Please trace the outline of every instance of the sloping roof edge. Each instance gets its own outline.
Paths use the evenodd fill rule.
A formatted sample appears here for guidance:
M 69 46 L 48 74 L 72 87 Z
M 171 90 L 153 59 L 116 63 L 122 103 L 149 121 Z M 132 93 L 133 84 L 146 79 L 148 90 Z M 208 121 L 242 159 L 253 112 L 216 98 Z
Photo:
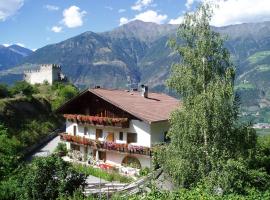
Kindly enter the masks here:
M 169 120 L 164 120 L 150 121 L 140 116 L 135 113 L 128 110 L 122 106 L 101 95 L 99 94 L 93 89 L 87 88 L 89 89 L 86 89 L 76 96 L 67 101 L 53 112 L 57 113 L 58 112 L 67 105 L 71 102 L 77 99 L 88 92 L 89 92 L 108 102 L 113 105 L 134 116 L 143 121 L 149 124 L 160 122 L 167 121 Z

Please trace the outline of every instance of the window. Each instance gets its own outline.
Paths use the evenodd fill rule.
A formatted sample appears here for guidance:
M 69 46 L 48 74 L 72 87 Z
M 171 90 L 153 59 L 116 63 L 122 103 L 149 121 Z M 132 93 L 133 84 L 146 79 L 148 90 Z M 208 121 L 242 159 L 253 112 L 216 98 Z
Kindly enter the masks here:
M 80 151 L 80 146 L 79 145 L 71 144 L 71 150 Z
M 87 135 L 88 133 L 88 127 L 84 127 L 84 135 Z
M 123 140 L 123 132 L 119 132 L 119 140 Z
M 127 143 L 137 143 L 137 134 L 135 133 L 127 133 Z
M 167 130 L 165 133 L 164 131 L 164 142 L 169 143 L 170 143 L 171 140 L 170 139 L 168 135 L 168 134 Z
M 102 129 L 96 129 L 96 139 L 101 138 L 103 138 L 103 133 Z
M 73 127 L 73 135 L 76 136 L 76 133 L 77 129 L 75 124 Z

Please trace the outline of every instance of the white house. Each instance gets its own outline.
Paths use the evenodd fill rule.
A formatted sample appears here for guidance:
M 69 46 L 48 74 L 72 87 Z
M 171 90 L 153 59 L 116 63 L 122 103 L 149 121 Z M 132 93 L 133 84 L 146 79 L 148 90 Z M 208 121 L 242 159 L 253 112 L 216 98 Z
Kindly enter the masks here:
M 177 108 L 179 101 L 174 98 L 164 94 L 152 93 L 148 93 L 146 85 L 141 93 L 137 91 L 111 90 L 98 88 L 86 90 L 60 107 L 57 112 L 63 114 L 66 119 L 66 133 L 61 135 L 61 139 L 67 142 L 68 149 L 80 151 L 82 153 L 85 160 L 89 157 L 101 160 L 110 165 L 132 165 L 136 167 L 151 167 L 151 147 L 155 144 L 163 142 L 166 134 L 169 128 L 168 118 L 170 113 Z

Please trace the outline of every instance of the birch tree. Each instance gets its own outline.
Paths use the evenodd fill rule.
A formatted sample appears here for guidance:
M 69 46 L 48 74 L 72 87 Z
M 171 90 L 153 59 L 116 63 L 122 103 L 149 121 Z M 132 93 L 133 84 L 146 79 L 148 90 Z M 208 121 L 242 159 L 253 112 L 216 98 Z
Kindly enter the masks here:
M 172 141 L 160 156 L 163 168 L 169 172 L 177 183 L 185 187 L 189 187 L 208 175 L 213 170 L 217 168 L 227 160 L 242 157 L 249 157 L 256 141 L 255 131 L 247 126 L 243 126 L 237 123 L 238 113 L 238 108 L 237 99 L 234 93 L 235 68 L 230 60 L 230 55 L 228 51 L 224 46 L 224 41 L 220 34 L 213 31 L 209 23 L 212 16 L 212 10 L 210 4 L 201 4 L 196 11 L 185 15 L 183 23 L 180 26 L 177 33 L 177 39 L 169 41 L 169 43 L 173 50 L 180 55 L 180 61 L 172 66 L 171 76 L 167 82 L 170 89 L 175 90 L 182 98 L 182 105 L 170 116 L 171 128 L 168 134 Z

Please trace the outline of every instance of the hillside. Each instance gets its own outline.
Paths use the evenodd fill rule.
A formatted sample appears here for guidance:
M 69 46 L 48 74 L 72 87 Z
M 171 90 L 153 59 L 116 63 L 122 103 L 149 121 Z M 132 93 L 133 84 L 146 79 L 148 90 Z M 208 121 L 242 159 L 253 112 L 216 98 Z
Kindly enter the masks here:
M 164 83 L 169 74 L 171 64 L 179 59 L 166 45 L 169 38 L 174 37 L 177 29 L 177 25 L 160 25 L 153 23 L 149 23 L 136 20 L 110 31 L 101 33 L 94 33 L 89 31 L 64 41 L 41 48 L 23 59 L 22 64 L 7 70 L 0 70 L 0 82 L 12 81 L 21 78 L 22 70 L 34 68 L 36 63 L 53 63 L 60 64 L 64 72 L 70 79 L 73 83 L 82 88 L 97 85 L 113 88 L 125 88 L 130 81 L 133 83 L 145 83 L 149 85 L 151 90 L 167 92 L 165 88 Z M 270 63 L 269 53 L 270 49 L 270 22 L 264 22 L 260 23 L 235 25 L 218 28 L 214 27 L 215 30 L 228 38 L 225 44 L 230 51 L 237 70 L 237 90 L 242 96 L 242 101 L 245 107 L 251 107 L 252 112 L 257 113 L 261 108 L 269 106 L 269 87 L 270 83 L 268 66 Z
M 79 93 L 78 92 L 77 88 L 70 84 L 56 83 L 52 85 L 45 84 L 33 86 L 25 82 L 17 82 L 13 87 L 8 87 L 0 84 L 0 125 L 6 127 L 10 136 L 13 136 L 20 141 L 21 146 L 29 146 L 39 141 L 53 130 L 62 126 L 63 122 L 61 117 L 54 113 L 54 109 L 60 106 L 66 101 Z

